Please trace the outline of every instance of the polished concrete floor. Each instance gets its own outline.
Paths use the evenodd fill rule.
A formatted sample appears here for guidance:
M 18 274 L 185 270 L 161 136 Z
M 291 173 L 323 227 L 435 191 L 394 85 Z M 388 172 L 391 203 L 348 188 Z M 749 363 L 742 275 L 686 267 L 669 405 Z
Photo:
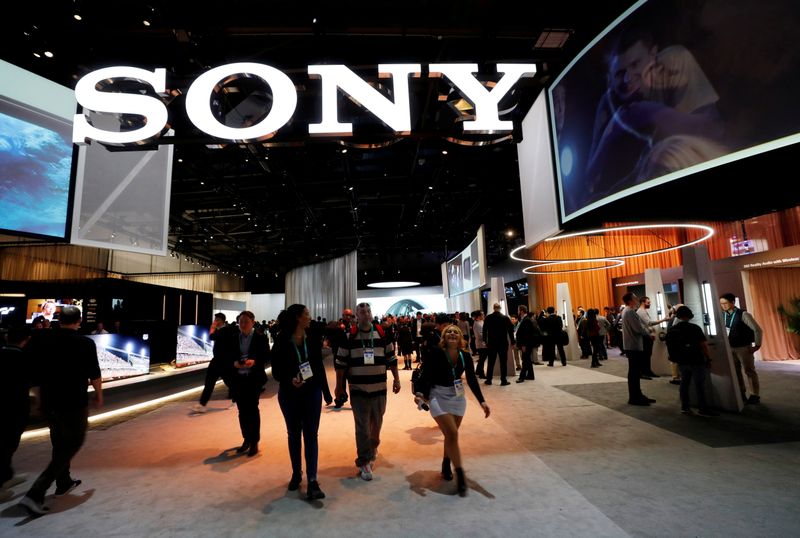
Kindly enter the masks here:
M 218 388 L 208 414 L 191 414 L 187 399 L 91 426 L 84 448 L 73 461 L 73 475 L 84 484 L 65 498 L 48 498 L 52 513 L 31 519 L 16 504 L 31 482 L 15 487 L 13 498 L 0 504 L 0 536 L 481 536 L 710 536 L 800 536 L 800 407 L 796 395 L 800 386 L 800 364 L 757 363 L 762 377 L 762 405 L 712 419 L 679 415 L 676 388 L 663 378 L 643 382 L 646 392 L 659 402 L 648 409 L 626 406 L 625 359 L 611 356 L 601 369 L 590 370 L 586 361 L 573 361 L 566 367 L 536 367 L 537 381 L 505 386 L 482 386 L 493 413 L 487 420 L 472 398 L 461 431 L 461 444 L 471 490 L 466 498 L 455 496 L 455 485 L 438 478 L 443 439 L 430 416 L 417 410 L 409 397 L 409 372 L 402 372 L 403 392 L 390 397 L 373 482 L 364 482 L 356 476 L 352 412 L 324 409 L 320 433 L 320 482 L 328 498 L 311 504 L 285 488 L 290 475 L 285 433 L 272 382 L 261 400 L 262 426 L 261 453 L 253 459 L 231 454 L 240 441 L 235 409 L 229 409 L 224 389 Z M 49 440 L 43 438 L 24 441 L 14 459 L 18 471 L 36 475 L 48 461 Z

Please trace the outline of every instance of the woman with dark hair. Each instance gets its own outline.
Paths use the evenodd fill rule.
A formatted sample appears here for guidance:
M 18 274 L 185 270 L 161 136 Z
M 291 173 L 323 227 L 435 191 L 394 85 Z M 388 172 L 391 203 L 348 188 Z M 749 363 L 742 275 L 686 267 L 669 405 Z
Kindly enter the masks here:
M 480 403 L 487 418 L 490 414 L 490 409 L 483 397 L 474 369 L 474 365 L 461 331 L 457 325 L 449 325 L 444 328 L 439 345 L 430 349 L 423 365 L 422 383 L 423 392 L 416 393 L 415 398 L 418 404 L 422 399 L 430 408 L 431 414 L 444 435 L 444 456 L 442 464 L 442 477 L 446 480 L 453 480 L 451 461 L 455 468 L 457 481 L 457 490 L 460 496 L 466 496 L 467 488 L 458 441 L 458 431 L 466 410 L 466 400 L 462 376 L 466 377 L 466 381 L 474 395 Z
M 317 481 L 318 455 L 318 434 L 322 403 L 322 383 L 326 381 L 320 347 L 314 345 L 308 346 L 306 331 L 311 322 L 309 311 L 303 304 L 293 304 L 279 314 L 278 321 L 279 330 L 272 351 L 272 375 L 279 383 L 278 401 L 287 426 L 288 444 L 292 468 L 292 476 L 288 486 L 289 491 L 295 491 L 299 489 L 302 478 L 301 444 L 305 442 L 305 454 L 307 481 L 307 499 L 313 500 L 326 498 Z

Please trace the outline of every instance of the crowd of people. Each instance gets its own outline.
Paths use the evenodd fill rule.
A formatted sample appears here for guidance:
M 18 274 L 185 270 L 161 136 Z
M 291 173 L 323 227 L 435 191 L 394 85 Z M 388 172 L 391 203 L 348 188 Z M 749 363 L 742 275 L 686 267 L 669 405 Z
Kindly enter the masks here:
M 533 366 L 546 364 L 538 360 L 539 352 L 550 368 L 558 357 L 566 367 L 564 318 L 551 306 L 534 313 L 522 304 L 514 317 L 503 314 L 501 304 L 493 304 L 492 313 L 461 313 L 374 318 L 369 303 L 359 303 L 354 310 L 345 309 L 339 321 L 313 320 L 307 307 L 297 303 L 283 310 L 275 321 L 257 323 L 254 313 L 243 310 L 230 325 L 223 313 L 216 314 L 209 334 L 214 346 L 204 389 L 193 411 L 203 412 L 220 377 L 237 407 L 242 442 L 235 452 L 250 457 L 258 455 L 261 426 L 259 400 L 267 382 L 267 363 L 278 386 L 278 403 L 286 425 L 291 468 L 288 490 L 295 491 L 301 487 L 305 460 L 306 496 L 310 501 L 325 498 L 317 477 L 319 449 L 318 436 L 323 401 L 339 409 L 349 400 L 354 420 L 356 455 L 354 462 L 361 480 L 372 481 L 391 376 L 391 391 L 396 395 L 402 390 L 397 355 L 403 358 L 403 370 L 417 369 L 412 378 L 412 398 L 419 408 L 428 410 L 445 438 L 441 474 L 444 480 L 456 480 L 456 493 L 466 495 L 468 488 L 457 434 L 467 408 L 465 382 L 488 418 L 491 412 L 477 380 L 491 386 L 498 361 L 501 386 L 508 386 L 508 353 L 514 349 L 519 383 L 536 379 Z M 0 423 L 0 496 L 26 479 L 14 473 L 11 463 L 30 414 L 29 388 L 34 387 L 51 433 L 52 459 L 19 503 L 35 516 L 47 513 L 45 494 L 54 481 L 58 497 L 81 485 L 70 473 L 70 462 L 83 444 L 88 422 L 88 384 L 92 384 L 95 405 L 103 406 L 102 380 L 94 342 L 78 333 L 82 319 L 79 307 L 65 306 L 56 329 L 31 331 L 27 326 L 10 328 L 0 354 L 3 414 Z M 622 311 L 579 308 L 574 320 L 583 357 L 591 357 L 593 369 L 607 358 L 606 348 L 619 344 L 628 362 L 628 404 L 646 407 L 656 402 L 642 392 L 640 380 L 658 377 L 651 369 L 650 358 L 658 326 L 668 325 L 664 338 L 680 392 L 681 412 L 691 415 L 690 389 L 694 386 L 701 416 L 717 416 L 705 398 L 710 356 L 703 328 L 689 322 L 694 315 L 686 305 L 675 305 L 663 319 L 649 319 L 649 298 L 626 293 Z M 751 315 L 735 306 L 735 296 L 723 294 L 720 302 L 743 401 L 752 405 L 761 402 L 753 355 L 761 345 L 762 331 Z M 332 394 L 323 359 L 332 355 L 335 376 Z M 750 383 L 751 395 L 746 395 L 745 375 Z M 61 360 L 66 352 L 72 360 Z

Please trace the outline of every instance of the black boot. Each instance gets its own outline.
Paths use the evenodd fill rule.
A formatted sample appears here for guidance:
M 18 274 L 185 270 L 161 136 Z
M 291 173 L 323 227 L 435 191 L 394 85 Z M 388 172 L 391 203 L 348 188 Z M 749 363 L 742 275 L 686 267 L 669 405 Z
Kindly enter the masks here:
M 447 481 L 451 481 L 453 478 L 453 474 L 451 468 L 451 459 L 444 457 L 442 463 L 442 478 Z
M 459 496 L 464 497 L 467 495 L 467 485 L 465 476 L 462 468 L 456 468 L 455 471 L 456 472 L 457 490 Z

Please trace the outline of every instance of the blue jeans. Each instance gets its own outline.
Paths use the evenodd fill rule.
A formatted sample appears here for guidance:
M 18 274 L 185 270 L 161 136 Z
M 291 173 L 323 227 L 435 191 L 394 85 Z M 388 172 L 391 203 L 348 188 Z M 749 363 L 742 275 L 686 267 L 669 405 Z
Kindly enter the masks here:
M 680 393 L 681 406 L 683 410 L 690 408 L 690 397 L 689 395 L 690 385 L 694 385 L 697 393 L 698 401 L 698 405 L 701 410 L 708 408 L 705 396 L 705 383 L 707 374 L 705 365 L 701 363 L 699 364 L 679 364 L 681 376 Z
M 288 439 L 288 445 L 293 474 L 298 475 L 302 474 L 301 446 L 304 441 L 305 447 L 306 475 L 309 482 L 317 480 L 318 458 L 318 433 L 320 421 L 322 402 L 322 391 L 320 386 L 304 386 L 298 389 L 292 386 L 281 385 L 278 394 L 278 401 L 286 423 Z

